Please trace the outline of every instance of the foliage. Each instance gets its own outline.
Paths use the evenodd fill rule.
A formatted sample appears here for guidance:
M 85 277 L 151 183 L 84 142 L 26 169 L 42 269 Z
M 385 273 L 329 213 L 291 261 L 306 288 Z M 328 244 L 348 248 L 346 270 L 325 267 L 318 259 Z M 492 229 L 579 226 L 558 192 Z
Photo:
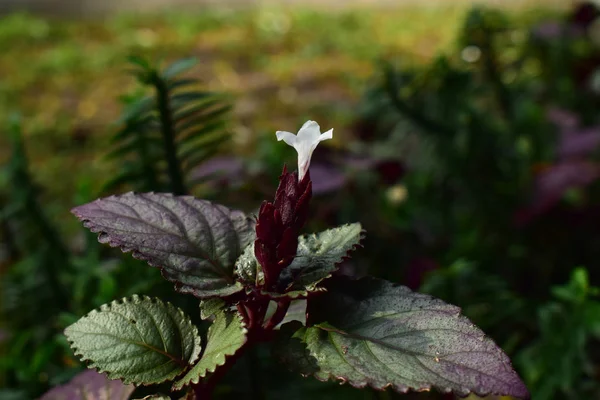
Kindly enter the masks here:
M 307 258 L 332 231 L 343 244 L 320 264 L 293 262 L 282 270 L 274 286 L 257 294 L 271 299 L 260 311 L 271 326 L 277 356 L 296 372 L 326 379 L 337 371 L 336 356 L 356 366 L 352 351 L 334 353 L 325 338 L 362 352 L 362 346 L 380 347 L 345 325 L 346 310 L 306 328 L 306 304 L 338 299 L 339 292 L 323 292 L 343 275 L 372 275 L 401 283 L 456 305 L 511 356 L 535 399 L 592 398 L 599 396 L 596 312 L 598 213 L 597 43 L 593 33 L 594 12 L 577 10 L 563 19 L 530 25 L 544 14 L 525 16 L 479 8 L 466 16 L 455 47 L 451 45 L 462 11 L 444 6 L 431 11 L 353 11 L 329 14 L 281 9 L 177 15 L 109 18 L 106 23 L 52 21 L 22 14 L 3 17 L 0 38 L 7 53 L 0 66 L 8 78 L 0 84 L 0 120 L 15 145 L 0 147 L 0 156 L 13 154 L 0 173 L 1 232 L 0 263 L 0 387 L 0 398 L 34 399 L 50 386 L 65 383 L 82 369 L 60 332 L 90 310 L 140 293 L 169 302 L 186 314 L 199 331 L 203 356 L 178 377 L 179 386 L 202 384 L 218 373 L 215 396 L 226 398 L 443 398 L 447 395 L 379 393 L 294 377 L 273 362 L 269 345 L 255 341 L 242 312 L 202 298 L 200 322 L 197 299 L 170 290 L 192 276 L 183 261 L 204 266 L 204 241 L 195 250 L 175 225 L 164 245 L 175 244 L 187 252 L 180 258 L 169 259 L 161 270 L 171 281 L 159 280 L 159 271 L 97 244 L 93 234 L 82 234 L 65 215 L 68 205 L 89 203 L 105 187 L 111 191 L 135 189 L 142 192 L 182 190 L 248 211 L 273 190 L 281 163 L 293 161 L 272 138 L 275 127 L 287 127 L 304 116 L 323 116 L 330 125 L 351 127 L 314 158 L 310 230 L 322 234 L 297 236 Z M 203 109 L 209 98 L 227 107 L 212 90 L 237 92 L 236 114 L 226 114 L 235 139 L 220 147 L 197 147 L 193 153 L 201 158 L 225 147 L 246 158 L 242 161 L 227 155 L 195 166 L 178 157 L 182 148 L 168 152 L 178 163 L 181 180 L 170 175 L 155 94 L 166 70 L 138 58 L 132 71 L 139 77 L 136 90 L 122 71 L 122 58 L 131 53 L 173 59 L 179 54 L 199 54 L 202 64 L 170 79 L 185 82 L 200 76 L 203 83 L 169 89 L 168 99 L 188 91 L 209 96 L 203 102 L 191 96 L 186 107 Z M 239 288 L 262 285 L 264 274 L 252 241 L 234 252 L 238 260 L 220 263 L 230 280 L 228 305 L 253 294 Z M 236 185 L 195 185 L 215 168 L 235 164 L 226 179 Z M 352 102 L 374 67 L 371 60 L 388 59 L 357 108 Z M 370 374 L 376 367 L 363 371 L 345 371 L 354 385 L 385 385 Z M 118 116 L 117 93 L 123 93 L 124 111 L 111 141 L 103 125 Z M 170 391 L 172 382 L 136 388 L 133 398 Z M 6 124 L 9 110 L 19 107 L 27 115 L 20 135 L 18 124 Z M 342 264 L 343 252 L 359 242 L 363 248 Z M 156 256 L 165 248 L 155 242 L 142 253 Z M 125 169 L 132 173 L 114 184 L 106 181 Z M 404 381 L 389 370 L 389 379 L 401 390 Z M 314 356 L 326 357 L 328 363 L 315 371 Z M 435 356 L 424 350 L 426 361 L 436 367 Z M 282 299 L 291 300 L 288 310 L 278 306 Z M 97 162 L 110 146 L 113 156 Z M 348 228 L 326 228 L 361 220 Z M 394 359 L 411 357 L 394 351 Z M 194 281 L 187 289 L 199 293 Z M 443 55 L 429 61 L 442 48 Z
M 528 375 L 526 377 L 540 400 L 551 399 L 558 393 L 565 399 L 577 399 L 583 394 L 591 398 L 599 395 L 599 389 L 594 383 L 595 379 L 593 349 L 600 333 L 600 303 L 598 299 L 600 291 L 597 287 L 590 286 L 586 269 L 578 268 L 573 271 L 570 281 L 566 285 L 552 287 L 553 299 L 538 310 L 538 318 L 540 330 L 540 337 L 520 353 L 517 361 Z M 571 338 L 568 341 L 562 338 Z
M 307 205 L 312 195 L 310 172 L 299 178 L 306 171 L 320 134 L 320 127 L 310 120 L 297 135 L 287 133 L 298 152 L 300 172 L 289 173 L 285 166 L 273 202 L 264 201 L 255 223 L 241 212 L 191 197 L 168 194 L 134 193 L 100 199 L 72 210 L 85 226 L 98 233 L 100 242 L 116 246 L 153 266 L 159 266 L 167 280 L 174 282 L 176 291 L 199 298 L 202 318 L 215 316 L 205 339 L 204 350 L 197 362 L 199 339 L 193 326 L 183 313 L 157 300 L 136 297 L 105 305 L 68 327 L 65 333 L 77 355 L 108 376 L 139 385 L 147 385 L 173 381 L 172 390 L 188 389 L 186 396 L 209 399 L 222 377 L 244 352 L 261 342 L 271 342 L 277 335 L 277 348 L 284 352 L 304 353 L 302 357 L 280 356 L 304 375 L 313 374 L 320 380 L 341 380 L 355 387 L 392 388 L 399 392 L 428 390 L 432 387 L 465 396 L 472 392 L 481 395 L 494 394 L 528 398 L 529 394 L 502 350 L 460 313 L 460 309 L 426 295 L 417 294 L 405 287 L 374 279 L 351 280 L 333 276 L 342 260 L 359 245 L 363 235 L 359 224 L 347 225 L 305 238 L 297 237 L 308 216 Z M 306 325 L 290 335 L 287 329 L 275 330 L 285 319 L 292 299 L 306 299 Z M 270 303 L 275 303 L 275 310 L 267 316 Z M 304 349 L 294 340 L 304 343 Z
M 476 8 L 466 17 L 455 54 L 439 57 L 425 68 L 397 67 L 390 61 L 383 64 L 380 79 L 366 94 L 358 134 L 370 143 L 371 152 L 392 149 L 399 155 L 391 158 L 404 167 L 404 175 L 390 185 L 381 185 L 370 203 L 380 205 L 381 213 L 371 214 L 371 221 L 365 220 L 366 229 L 378 226 L 379 240 L 396 245 L 395 257 L 404 261 L 404 269 L 377 271 L 385 277 L 413 282 L 424 290 L 462 306 L 467 314 L 520 360 L 520 367 L 535 398 L 587 398 L 599 388 L 589 377 L 600 361 L 596 353 L 587 351 L 584 359 L 578 357 L 598 339 L 582 327 L 595 319 L 590 313 L 585 317 L 558 309 L 569 308 L 570 300 L 547 300 L 551 288 L 565 281 L 575 265 L 585 265 L 590 272 L 590 286 L 597 282 L 597 241 L 600 236 L 596 223 L 598 196 L 598 147 L 600 136 L 596 111 L 599 101 L 594 75 L 598 70 L 596 39 L 588 28 L 599 13 L 587 4 L 562 21 L 551 21 L 535 26 L 524 36 L 499 12 Z M 558 374 L 552 379 L 542 366 L 559 364 L 563 369 L 550 368 Z M 566 346 L 558 351 L 549 344 L 553 341 Z M 541 314 L 538 321 L 531 319 L 536 310 Z M 386 262 L 380 265 L 389 265 L 389 253 L 385 251 Z M 580 270 L 573 279 L 583 281 Z M 371 261 L 380 252 L 368 256 Z M 391 196 L 401 189 L 401 196 Z
M 223 102 L 222 96 L 197 89 L 198 79 L 177 77 L 195 65 L 195 59 L 186 59 L 178 61 L 162 71 L 153 67 L 143 58 L 131 57 L 130 62 L 135 69 L 131 72 L 141 84 L 150 87 L 154 92 L 151 96 L 130 99 L 119 121 L 122 126 L 113 137 L 114 149 L 108 154 L 108 158 L 120 161 L 120 172 L 105 184 L 105 190 L 111 190 L 124 184 L 128 184 L 140 191 L 156 190 L 161 191 L 171 191 L 179 195 L 188 193 L 191 182 L 187 177 L 191 169 L 211 157 L 219 150 L 220 145 L 227 141 L 229 137 L 225 130 L 227 114 L 231 107 Z
M 71 253 L 72 244 L 48 215 L 41 199 L 41 191 L 30 171 L 30 163 L 26 154 L 20 119 L 15 116 L 8 128 L 13 150 L 11 160 L 2 170 L 3 186 L 0 198 L 3 204 L 1 216 L 2 239 L 7 245 L 11 266 L 9 271 L 3 272 L 1 310 L 6 323 L 6 353 L 0 357 L 0 380 L 9 387 L 14 386 L 27 389 L 18 396 L 33 397 L 51 385 L 62 383 L 78 370 L 77 363 L 65 354 L 67 343 L 56 335 L 66 326 L 75 320 L 75 316 L 101 305 L 116 296 L 129 296 L 140 290 L 153 295 L 163 293 L 166 286 L 159 281 L 158 274 L 148 271 L 132 276 L 129 270 L 139 264 L 127 258 L 115 258 L 114 254 L 102 250 L 90 234 L 80 234 L 78 250 Z M 192 64 L 189 59 L 174 64 L 163 71 L 153 69 L 141 59 L 135 59 L 146 67 L 144 71 L 155 83 L 169 85 L 178 91 L 166 90 L 167 99 L 175 103 L 169 110 L 179 116 L 178 124 L 167 127 L 177 133 L 186 132 L 186 136 L 178 136 L 174 142 L 179 150 L 193 150 L 206 155 L 214 153 L 216 141 L 210 137 L 217 135 L 220 142 L 226 137 L 222 131 L 214 130 L 223 123 L 219 119 L 229 106 L 211 107 L 220 102 L 215 95 L 190 89 L 182 93 L 180 89 L 196 82 L 189 79 L 183 80 L 175 77 Z M 157 172 L 163 162 L 160 157 L 149 158 L 145 164 L 131 158 L 131 152 L 139 154 L 142 146 L 135 135 L 146 133 L 150 134 L 160 110 L 158 103 L 151 109 L 152 97 L 146 97 L 138 102 L 134 112 L 126 113 L 126 121 L 146 121 L 135 126 L 141 129 L 124 128 L 115 135 L 118 148 L 111 153 L 113 159 L 145 174 L 144 189 L 160 191 L 173 184 L 173 180 L 164 181 L 164 176 Z M 87 201 L 96 196 L 89 183 L 83 182 L 74 200 Z M 201 160 L 177 157 L 175 168 L 181 171 L 197 165 Z M 127 181 L 133 176 L 126 174 L 119 177 L 120 184 L 136 184 Z M 208 136 L 202 137 L 192 128 L 194 123 Z M 178 181 L 179 187 L 186 191 L 187 181 Z M 165 157 L 181 154 L 176 152 L 164 152 Z M 44 303 L 44 313 L 40 317 L 39 306 Z M 155 152 L 158 148 L 154 143 L 150 149 Z M 187 129 L 180 128 L 183 123 L 189 124 Z

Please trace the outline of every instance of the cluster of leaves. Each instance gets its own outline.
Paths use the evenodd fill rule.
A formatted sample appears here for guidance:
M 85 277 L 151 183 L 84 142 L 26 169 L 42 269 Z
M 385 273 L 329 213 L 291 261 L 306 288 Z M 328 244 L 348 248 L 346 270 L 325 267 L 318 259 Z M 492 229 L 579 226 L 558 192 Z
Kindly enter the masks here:
M 15 117 L 8 131 L 13 142 L 11 159 L 2 171 L 3 187 L 2 195 L 1 236 L 6 248 L 4 263 L 9 268 L 1 271 L 2 277 L 0 284 L 0 311 L 3 318 L 1 345 L 4 351 L 0 357 L 0 380 L 5 390 L 0 391 L 0 397 L 12 395 L 16 399 L 26 399 L 37 395 L 48 387 L 70 378 L 79 369 L 75 360 L 69 356 L 68 344 L 60 335 L 61 329 L 90 307 L 95 307 L 119 295 L 126 295 L 139 290 L 149 290 L 161 282 L 155 274 L 143 272 L 133 280 L 128 270 L 138 263 L 134 260 L 119 259 L 101 249 L 93 235 L 87 234 L 81 238 L 83 242 L 78 252 L 71 251 L 58 227 L 53 224 L 42 206 L 40 190 L 29 172 L 29 164 L 23 142 L 20 119 Z M 75 200 L 93 197 L 86 188 L 82 187 Z M 39 311 L 43 303 L 43 312 Z
M 423 289 L 465 307 L 465 312 L 521 360 L 530 359 L 519 364 L 535 398 L 586 398 L 600 389 L 588 376 L 600 363 L 597 353 L 587 351 L 580 368 L 564 370 L 564 379 L 543 373 L 540 365 L 565 356 L 561 363 L 572 363 L 597 340 L 590 330 L 595 318 L 591 311 L 578 314 L 557 312 L 557 301 L 548 300 L 552 287 L 566 281 L 576 265 L 585 265 L 590 270 L 590 281 L 597 286 L 598 278 L 598 205 L 598 147 L 600 140 L 597 112 L 600 101 L 596 84 L 598 67 L 597 46 L 590 27 L 600 13 L 589 3 L 574 10 L 564 21 L 550 21 L 525 32 L 511 26 L 503 13 L 477 8 L 466 17 L 455 54 L 437 59 L 428 68 L 410 69 L 384 64 L 381 80 L 367 93 L 358 132 L 376 150 L 394 149 L 404 172 L 392 185 L 379 185 L 379 196 L 372 196 L 380 212 L 369 214 L 364 226 L 378 234 L 378 250 L 368 258 L 382 256 L 376 265 L 389 265 L 391 256 L 406 266 L 395 271 L 381 270 L 375 274 L 420 284 L 425 278 Z M 555 342 L 578 348 L 567 353 L 551 350 L 550 335 Z M 545 316 L 536 321 L 530 315 L 538 308 Z M 563 324 L 564 329 L 552 329 L 553 324 Z M 568 324 L 557 320 L 573 316 Z M 565 354 L 580 354 L 567 361 Z M 397 251 L 382 250 L 394 245 Z
M 81 368 L 71 356 L 68 344 L 60 332 L 79 315 L 116 297 L 142 292 L 157 295 L 168 293 L 168 286 L 155 271 L 144 269 L 133 276 L 130 272 L 139 262 L 102 248 L 91 233 L 81 233 L 77 240 L 69 240 L 48 215 L 49 209 L 43 205 L 43 190 L 36 183 L 30 171 L 19 118 L 15 116 L 7 128 L 8 137 L 12 140 L 12 157 L 2 169 L 0 199 L 2 206 L 0 235 L 3 245 L 0 291 L 0 301 L 2 320 L 0 344 L 5 350 L 0 357 L 0 383 L 7 389 L 0 391 L 0 397 L 12 395 L 16 399 L 34 398 L 50 386 L 66 381 Z M 222 96 L 193 89 L 198 83 L 193 79 L 181 79 L 176 76 L 195 64 L 192 59 L 174 63 L 163 71 L 150 67 L 149 63 L 139 58 L 133 58 L 139 68 L 136 73 L 156 89 L 154 95 L 136 100 L 126 106 L 113 142 L 115 147 L 108 157 L 125 172 L 105 185 L 106 191 L 118 186 L 160 191 L 176 186 L 185 191 L 193 182 L 183 179 L 184 173 L 213 153 L 218 144 L 227 139 L 223 118 L 230 106 L 220 104 Z M 72 201 L 84 202 L 98 196 L 83 181 Z M 165 95 L 166 108 L 160 106 L 161 93 Z M 203 157 L 188 157 L 192 150 Z M 157 132 L 167 132 L 163 142 Z M 179 171 L 182 175 L 170 174 L 171 170 Z M 170 170 L 168 158 L 175 162 Z M 175 146 L 167 151 L 168 141 Z M 44 312 L 40 314 L 40 304 L 44 304 Z M 159 90 L 163 86 L 168 88 L 164 93 Z M 161 112 L 169 115 L 163 119 Z
M 456 56 L 439 59 L 428 68 L 414 70 L 385 68 L 385 79 L 365 97 L 365 118 L 357 124 L 363 144 L 357 146 L 367 158 L 328 153 L 323 159 L 339 161 L 343 168 L 334 170 L 322 163 L 332 196 L 315 207 L 316 226 L 360 219 L 370 233 L 365 250 L 343 267 L 345 273 L 360 273 L 368 262 L 375 275 L 417 287 L 430 269 L 424 290 L 461 306 L 467 315 L 517 358 L 518 365 L 536 398 L 594 398 L 599 387 L 592 378 L 598 363 L 594 287 L 598 286 L 595 211 L 597 196 L 594 149 L 597 99 L 592 71 L 598 66 L 591 37 L 573 23 L 558 23 L 558 32 L 543 25 L 526 34 L 509 26 L 502 14 L 479 10 L 469 15 Z M 150 361 L 163 360 L 162 377 L 178 372 L 211 376 L 211 366 L 220 372 L 221 355 L 246 352 L 237 350 L 249 330 L 222 316 L 236 314 L 225 306 L 211 316 L 204 311 L 204 318 L 215 321 L 210 332 L 194 331 L 167 302 L 129 295 L 149 292 L 158 271 L 133 264 L 128 257 L 113 264 L 112 254 L 101 249 L 87 236 L 85 250 L 60 261 L 47 244 L 59 237 L 54 226 L 47 232 L 31 205 L 38 200 L 32 180 L 21 172 L 26 164 L 17 147 L 2 177 L 2 242 L 8 250 L 10 271 L 1 278 L 7 325 L 6 357 L 1 357 L 1 386 L 30 390 L 19 398 L 33 398 L 47 384 L 62 383 L 74 372 L 73 361 L 65 357 L 65 341 L 53 335 L 77 316 L 114 298 L 128 296 L 91 314 L 96 318 L 108 309 L 131 307 L 134 320 L 146 327 L 153 326 L 140 310 L 148 308 L 170 316 L 164 325 L 176 340 L 194 338 L 179 352 L 146 355 Z M 113 190 L 122 185 L 142 191 L 186 191 L 194 185 L 186 144 L 180 145 L 190 131 L 179 122 L 165 129 L 161 116 L 197 107 L 198 118 L 222 107 L 219 97 L 194 90 L 195 85 L 173 75 L 169 76 L 141 60 L 133 60 L 142 85 L 169 97 L 168 113 L 161 113 L 157 101 L 134 95 L 125 100 L 130 105 L 120 122 L 121 132 L 114 138 L 115 160 L 127 173 L 107 187 Z M 332 283 L 330 291 L 316 298 L 309 310 L 315 318 L 306 326 L 284 325 L 276 343 L 279 359 L 305 362 L 293 366 L 296 371 L 322 378 L 347 376 L 354 386 L 383 386 L 391 382 L 399 390 L 420 385 L 397 380 L 397 371 L 387 371 L 390 382 L 381 381 L 359 369 L 339 371 L 337 361 L 358 354 L 373 345 L 358 339 L 345 312 L 355 306 L 355 299 L 365 300 L 363 289 Z M 246 291 L 239 288 L 261 276 L 251 254 L 237 253 L 242 261 L 227 278 L 216 271 L 190 280 L 187 272 L 199 264 L 172 257 L 162 273 L 185 291 L 196 295 L 205 290 L 229 294 L 226 304 L 234 304 Z M 565 281 L 574 265 L 589 265 L 591 287 L 584 283 L 583 273 L 576 273 L 568 291 L 548 302 L 549 288 Z M 54 261 L 61 267 L 57 277 L 66 295 L 67 309 L 60 305 L 50 280 L 41 279 Z M 41 298 L 49 310 L 63 311 L 63 319 L 41 320 L 37 313 Z M 211 150 L 226 136 L 219 125 L 205 136 Z M 150 329 L 148 339 L 158 349 L 175 349 L 157 337 L 163 331 Z M 407 293 L 404 289 L 369 283 L 369 297 L 383 291 Z M 291 309 L 306 304 L 306 299 L 292 300 L 284 321 L 303 318 Z M 195 321 L 197 304 L 191 296 L 177 296 L 192 300 L 192 308 L 176 303 Z M 76 202 L 83 203 L 97 196 L 82 188 Z M 172 98 L 186 92 L 190 103 L 173 106 Z M 396 351 L 392 362 L 420 362 Z M 322 299 L 339 306 L 342 297 L 346 305 L 328 313 Z M 267 324 L 277 308 L 273 299 L 264 317 Z M 224 120 L 218 113 L 214 120 L 199 120 L 198 128 Z M 328 282 L 303 282 L 317 288 L 328 288 Z M 279 383 L 274 377 L 267 383 L 284 385 L 290 378 L 284 375 Z M 317 385 L 311 396 L 323 395 L 325 387 Z M 316 183 L 320 181 L 316 164 L 310 170 Z M 561 375 L 550 375 L 555 365 L 561 365 Z M 206 152 L 196 148 L 193 156 L 205 157 Z M 311 355 L 319 355 L 324 363 L 316 363 Z M 164 247 L 149 246 L 159 255 Z M 427 353 L 429 363 L 436 358 L 436 353 Z M 536 309 L 541 310 L 539 320 L 532 318 Z M 329 343 L 339 344 L 337 356 Z M 459 256 L 474 262 L 454 262 Z M 381 309 L 366 309 L 380 317 Z M 173 145 L 166 154 L 165 139 Z M 395 324 L 379 319 L 386 328 Z M 33 242 L 41 253 L 30 251 Z M 138 325 L 130 322 L 128 334 Z M 203 300 L 203 310 L 213 307 Z M 164 383 L 157 391 L 169 391 Z M 180 72 L 191 61 L 179 65 Z M 214 338 L 229 337 L 222 343 Z M 141 352 L 149 349 L 132 346 Z
M 538 309 L 538 321 L 540 332 L 539 340 L 521 352 L 517 359 L 538 399 L 547 400 L 555 398 L 555 392 L 563 393 L 565 399 L 577 399 L 584 395 L 588 398 L 594 398 L 600 395 L 600 389 L 596 383 L 597 377 L 596 367 L 597 359 L 596 343 L 600 337 L 600 289 L 590 285 L 587 272 L 580 267 L 573 271 L 569 284 L 553 287 L 552 292 L 554 299 Z
M 522 398 L 528 397 L 527 390 L 514 372 L 506 355 L 455 307 L 429 296 L 415 293 L 408 288 L 373 278 L 356 280 L 340 277 L 330 279 L 341 261 L 360 243 L 364 233 L 358 223 L 299 238 L 298 252 L 293 262 L 282 270 L 276 283 L 269 287 L 263 283 L 268 275 L 254 256 L 255 226 L 253 219 L 238 211 L 191 197 L 151 193 L 129 194 L 101 199 L 72 210 L 93 232 L 98 232 L 100 242 L 116 246 L 161 269 L 163 276 L 175 284 L 176 291 L 198 297 L 202 319 L 213 319 L 205 338 L 201 339 L 197 329 L 182 311 L 155 298 L 133 296 L 101 306 L 67 328 L 65 332 L 77 355 L 111 378 L 138 385 L 151 385 L 171 381 L 173 390 L 189 389 L 185 396 L 210 396 L 218 380 L 249 346 L 276 338 L 278 357 L 304 375 L 313 375 L 320 380 L 340 380 L 356 387 L 393 388 L 398 391 L 438 389 L 464 395 L 507 394 Z M 306 319 L 283 325 L 278 334 L 275 328 L 284 322 L 291 300 L 306 300 Z M 269 304 L 274 305 L 274 312 L 267 314 Z
M 106 183 L 105 190 L 113 190 L 125 184 L 140 191 L 170 191 L 179 195 L 188 194 L 192 185 L 199 183 L 188 176 L 191 170 L 217 153 L 221 145 L 230 138 L 226 130 L 226 117 L 232 106 L 225 103 L 222 95 L 199 89 L 197 79 L 178 76 L 196 64 L 196 59 L 183 59 L 162 70 L 155 67 L 146 60 L 138 57 L 131 57 L 130 62 L 134 68 L 132 72 L 141 84 L 152 89 L 153 93 L 145 96 L 132 96 L 126 100 L 126 108 L 118 123 L 122 126 L 113 137 L 114 148 L 107 157 L 119 162 L 121 166 L 119 173 Z

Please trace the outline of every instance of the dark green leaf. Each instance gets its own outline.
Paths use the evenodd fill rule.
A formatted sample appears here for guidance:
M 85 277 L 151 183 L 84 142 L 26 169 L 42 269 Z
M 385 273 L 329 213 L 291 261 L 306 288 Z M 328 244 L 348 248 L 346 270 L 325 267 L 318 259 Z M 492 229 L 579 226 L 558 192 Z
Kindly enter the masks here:
M 198 138 L 207 134 L 223 133 L 226 123 L 223 121 L 217 121 L 203 125 L 198 129 L 191 130 L 186 133 L 181 135 L 178 140 L 179 146 L 186 146 Z
M 204 320 L 210 319 L 213 316 L 218 315 L 216 314 L 226 307 L 226 303 L 220 298 L 210 298 L 212 299 L 202 300 L 200 304 L 201 318 Z
M 178 154 L 180 161 L 187 162 L 192 165 L 196 166 L 200 164 L 195 160 L 195 155 L 206 152 L 207 153 L 215 153 L 218 148 L 229 140 L 230 136 L 224 133 L 207 137 L 200 137 L 194 142 L 188 142 L 186 146 L 181 146 Z
M 175 196 L 168 194 L 147 193 L 143 194 L 128 193 L 124 195 L 103 198 L 71 210 L 91 231 L 100 233 L 99 238 L 100 242 L 120 247 L 125 252 L 132 251 L 134 256 L 162 269 L 163 277 L 176 284 L 176 289 L 183 293 L 191 293 L 199 298 L 220 297 L 227 296 L 242 290 L 241 285 L 235 283 L 233 277 L 233 267 L 242 250 L 254 239 L 254 221 L 241 212 L 189 196 Z
M 200 114 L 194 116 L 181 121 L 177 125 L 177 129 L 180 134 L 185 136 L 187 138 L 198 134 L 194 132 L 198 132 L 205 125 L 211 123 L 214 125 L 220 122 L 220 118 L 228 113 L 231 109 L 231 105 L 226 105 L 204 113 Z M 192 132 L 188 132 L 188 130 L 193 130 Z
M 174 90 L 179 89 L 186 86 L 195 85 L 199 83 L 198 79 L 188 78 L 184 78 L 182 79 L 175 80 L 171 80 L 168 84 L 169 91 L 170 90 Z
M 180 380 L 173 385 L 173 390 L 178 390 L 187 385 L 194 383 L 198 383 L 200 379 L 213 372 L 220 366 L 224 365 L 227 356 L 233 355 L 243 347 L 247 340 L 247 330 L 240 316 L 237 312 L 233 312 L 221 310 L 216 313 L 215 319 L 208 332 L 206 348 L 199 362 Z
M 165 69 L 162 74 L 165 79 L 169 79 L 174 77 L 189 69 L 193 68 L 198 62 L 196 58 L 188 58 L 180 60 L 175 62 Z
M 141 68 L 145 70 L 151 69 L 151 67 L 149 61 L 141 56 L 132 55 L 127 57 L 127 61 L 132 64 Z
M 258 286 L 264 283 L 264 276 L 262 269 L 255 256 L 254 249 L 254 243 L 250 243 L 236 261 L 235 268 L 235 274 L 238 279 L 247 285 Z
M 279 289 L 286 292 L 303 291 L 314 291 L 318 283 L 331 276 L 339 264 L 352 251 L 359 245 L 364 236 L 364 232 L 359 223 L 354 223 L 327 230 L 319 233 L 300 237 L 296 257 L 290 265 L 282 271 L 278 284 Z
M 207 110 L 220 104 L 221 100 L 217 98 L 212 96 L 213 94 L 211 92 L 211 97 L 205 101 L 199 102 L 195 102 L 189 105 L 183 107 L 179 107 L 174 113 L 173 119 L 176 123 L 180 123 L 185 120 L 193 116 L 201 114 Z
M 211 92 L 195 91 L 188 91 L 186 92 L 179 92 L 171 96 L 170 95 L 170 99 L 171 105 L 173 109 L 183 106 L 187 105 L 191 102 L 199 101 L 204 100 L 213 95 Z
M 65 333 L 75 352 L 83 360 L 91 362 L 89 366 L 107 373 L 110 379 L 122 379 L 125 383 L 146 384 L 155 384 L 172 379 L 186 370 L 197 358 L 200 353 L 200 339 L 196 328 L 182 311 L 167 303 L 166 305 L 159 300 L 146 297 L 133 296 L 101 306 L 99 310 L 94 310 L 74 324 L 66 328 Z

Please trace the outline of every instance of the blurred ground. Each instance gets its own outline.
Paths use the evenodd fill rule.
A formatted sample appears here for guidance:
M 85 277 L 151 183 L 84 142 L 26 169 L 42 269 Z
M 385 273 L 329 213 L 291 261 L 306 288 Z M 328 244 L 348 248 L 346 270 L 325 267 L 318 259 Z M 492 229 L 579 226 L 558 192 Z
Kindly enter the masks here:
M 571 0 L 429 0 L 425 2 L 421 0 L 129 0 L 125 1 L 117 0 L 0 0 L 0 12 L 4 12 L 16 10 L 24 10 L 55 14 L 90 15 L 115 11 L 149 11 L 166 8 L 181 7 L 201 7 L 206 5 L 217 6 L 265 6 L 273 4 L 280 6 L 290 5 L 329 8 L 343 8 L 351 6 L 361 6 L 365 7 L 382 6 L 417 5 L 424 7 L 432 7 L 443 5 L 483 4 L 493 6 L 527 7 L 536 5 L 548 7 L 561 6 L 568 6 Z
M 454 45 L 456 36 L 471 1 L 433 0 L 440 7 L 407 6 L 403 7 L 351 9 L 328 13 L 306 7 L 262 6 L 240 10 L 211 8 L 202 12 L 191 12 L 185 7 L 171 7 L 169 12 L 141 14 L 131 10 L 139 0 L 122 2 L 130 12 L 105 18 L 51 18 L 14 13 L 0 19 L 0 47 L 3 51 L 0 68 L 0 127 L 5 127 L 11 112 L 23 114 L 26 141 L 36 179 L 46 190 L 43 197 L 53 204 L 48 210 L 58 219 L 66 217 L 78 186 L 88 184 L 94 192 L 115 167 L 104 160 L 121 106 L 118 97 L 135 89 L 135 81 L 126 72 L 126 57 L 135 53 L 165 62 L 194 55 L 201 62 L 193 72 L 212 90 L 229 92 L 235 97 L 235 112 L 231 124 L 234 135 L 234 152 L 251 154 L 256 148 L 256 138 L 279 129 L 294 131 L 306 119 L 318 120 L 325 127 L 336 127 L 336 142 L 341 143 L 355 117 L 355 105 L 366 85 L 375 75 L 379 61 L 384 58 L 410 65 L 427 62 L 437 54 L 461 55 Z M 539 0 L 546 12 L 534 7 L 508 15 L 515 20 L 515 40 L 524 40 L 532 23 L 548 17 L 553 0 Z M 0 161 L 8 156 L 9 148 L 0 134 Z M 18 0 L 21 6 L 29 1 L 48 7 L 56 2 L 37 0 Z M 145 6 L 152 7 L 165 2 L 155 0 L 144 0 Z M 95 1 L 103 7 L 117 4 L 116 0 Z M 80 0 L 81 11 L 95 2 Z M 503 0 L 502 4 L 526 4 L 516 0 Z M 73 9 L 75 0 L 62 2 Z M 326 3 L 349 4 L 340 0 Z M 412 4 L 417 0 L 401 0 Z

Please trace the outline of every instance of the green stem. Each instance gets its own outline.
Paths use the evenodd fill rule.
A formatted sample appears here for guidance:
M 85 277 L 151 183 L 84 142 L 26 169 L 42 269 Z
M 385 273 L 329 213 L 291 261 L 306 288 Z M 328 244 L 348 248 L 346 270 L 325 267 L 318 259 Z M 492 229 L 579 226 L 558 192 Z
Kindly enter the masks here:
M 137 138 L 136 138 L 139 144 L 138 147 L 138 153 L 144 172 L 147 190 L 160 190 L 158 182 L 157 175 L 149 155 L 150 151 L 149 146 L 147 135 L 147 132 L 142 124 L 138 124 L 140 125 L 134 131 Z
M 171 192 L 177 195 L 183 195 L 188 193 L 184 183 L 182 170 L 177 155 L 177 149 L 175 141 L 175 128 L 171 112 L 168 88 L 165 81 L 156 75 L 153 80 L 155 87 L 157 98 L 157 104 L 160 116 L 161 130 L 164 146 L 165 156 L 167 163 L 167 167 L 171 185 Z

